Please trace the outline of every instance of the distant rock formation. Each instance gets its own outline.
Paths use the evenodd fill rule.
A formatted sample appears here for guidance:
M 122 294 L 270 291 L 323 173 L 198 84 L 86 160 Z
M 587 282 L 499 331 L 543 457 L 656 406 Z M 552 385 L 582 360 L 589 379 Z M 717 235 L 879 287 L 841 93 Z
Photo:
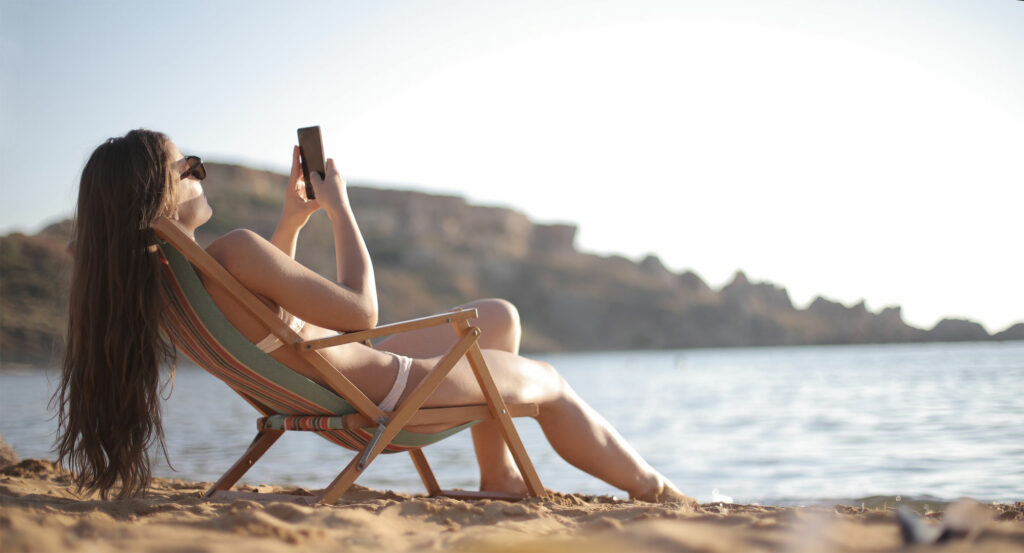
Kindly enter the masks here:
M 927 335 L 927 340 L 940 342 L 949 341 L 978 340 L 984 340 L 990 337 L 988 333 L 979 323 L 963 319 L 947 319 L 940 320 Z
M 36 235 L 30 236 L 18 233 L 0 237 L 0 366 L 53 364 L 63 347 L 70 277 L 70 257 L 66 249 L 71 227 L 69 220 L 48 227 Z
M 994 340 L 1006 341 L 1017 340 L 1024 340 L 1024 323 L 1018 323 L 992 336 Z
M 575 250 L 576 226 L 567 224 L 536 225 L 523 214 L 510 209 L 472 205 L 459 197 L 398 190 L 352 186 L 349 195 L 375 264 L 382 323 L 434 313 L 478 297 L 505 297 L 519 306 L 524 326 L 523 349 L 529 351 L 667 348 L 1024 339 L 1024 323 L 1017 324 L 992 337 L 976 322 L 947 318 L 928 331 L 905 324 L 899 307 L 888 307 L 874 314 L 861 302 L 850 307 L 818 296 L 806 309 L 795 308 L 786 289 L 773 283 L 753 282 L 741 271 L 719 291 L 711 288 L 693 271 L 674 273 L 652 254 L 637 262 L 618 256 L 597 256 Z M 70 260 L 65 250 L 71 224 L 66 220 L 34 236 L 15 234 L 0 238 L 0 279 L 3 315 L 0 331 L 0 363 L 55 365 L 62 344 Z M 283 175 L 236 166 L 208 163 L 207 194 L 216 214 L 197 234 L 198 241 L 204 245 L 230 229 L 245 227 L 269 238 L 279 218 Z M 297 259 L 331 279 L 336 271 L 330 223 L 322 213 L 315 215 L 300 236 Z

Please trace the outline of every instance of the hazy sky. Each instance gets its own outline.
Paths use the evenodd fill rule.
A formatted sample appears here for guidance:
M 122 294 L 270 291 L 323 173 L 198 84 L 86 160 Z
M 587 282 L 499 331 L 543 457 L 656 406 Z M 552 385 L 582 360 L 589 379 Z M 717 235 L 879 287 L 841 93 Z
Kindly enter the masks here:
M 673 270 L 693 269 L 717 288 L 742 268 L 750 278 L 785 285 L 800 308 L 818 294 L 849 304 L 864 298 L 872 310 L 899 303 L 908 322 L 928 328 L 945 315 L 978 319 L 993 333 L 1024 317 L 1021 211 L 1024 191 L 1024 2 L 1016 0 L 875 0 L 536 2 L 0 2 L 0 151 L 2 198 L 0 233 L 35 230 L 72 212 L 80 169 L 91 150 L 106 138 L 140 126 L 167 132 L 186 153 L 285 172 L 297 126 L 322 125 L 326 150 L 352 180 L 465 195 L 474 202 L 514 207 L 543 222 L 576 222 L 582 250 L 638 257 L 654 252 Z

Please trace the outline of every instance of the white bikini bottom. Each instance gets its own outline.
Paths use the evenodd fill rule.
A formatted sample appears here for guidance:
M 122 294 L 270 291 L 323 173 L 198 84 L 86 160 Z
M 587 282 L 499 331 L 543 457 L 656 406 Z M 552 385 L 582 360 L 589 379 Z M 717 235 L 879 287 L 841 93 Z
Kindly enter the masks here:
M 412 362 L 412 358 L 396 354 L 387 352 L 399 361 L 399 369 L 393 385 L 391 389 L 384 399 L 378 405 L 381 410 L 387 412 L 394 411 L 401 396 L 407 386 Z

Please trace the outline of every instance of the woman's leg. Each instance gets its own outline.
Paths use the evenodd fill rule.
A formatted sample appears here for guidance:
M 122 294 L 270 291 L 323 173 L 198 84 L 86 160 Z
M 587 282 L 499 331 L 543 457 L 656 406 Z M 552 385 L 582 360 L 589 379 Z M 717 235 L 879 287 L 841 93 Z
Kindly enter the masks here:
M 574 466 L 618 488 L 629 492 L 630 498 L 653 502 L 681 502 L 696 504 L 694 500 L 681 492 L 666 478 L 649 465 L 603 417 L 565 384 L 565 392 L 561 397 L 542 406 L 538 420 L 545 435 L 557 453 Z
M 603 417 L 582 400 L 549 364 L 530 360 L 517 355 L 521 336 L 519 317 L 513 305 L 503 300 L 482 300 L 462 306 L 477 308 L 481 316 L 471 322 L 482 330 L 480 342 L 485 358 L 503 398 L 512 403 L 538 403 L 540 410 L 537 420 L 555 451 L 570 463 L 584 471 L 630 493 L 630 497 L 650 501 L 692 501 L 649 465 Z M 473 439 L 481 476 L 481 490 L 524 493 L 528 490 L 494 420 L 473 426 Z M 377 348 L 420 359 L 440 356 L 453 343 L 454 336 L 450 328 L 436 327 L 398 336 L 380 343 Z M 443 406 L 485 402 L 468 362 L 462 360 L 427 402 L 426 406 Z M 432 364 L 416 362 L 406 393 L 414 389 Z
M 524 494 L 527 488 L 501 435 L 497 421 L 489 420 L 475 425 L 471 430 L 476 455 L 480 472 L 480 489 L 491 491 L 501 490 Z M 514 305 L 507 301 L 499 299 L 486 299 L 468 303 L 458 307 L 477 309 L 479 316 L 470 322 L 481 330 L 481 336 L 478 342 L 482 349 L 498 350 L 514 354 L 518 353 L 522 334 L 519 315 Z M 447 325 L 400 334 L 380 342 L 376 348 L 420 359 L 441 356 L 455 340 L 454 331 Z
M 555 451 L 572 465 L 629 493 L 632 498 L 650 501 L 674 501 L 693 502 L 646 462 L 606 420 L 577 395 L 551 365 L 497 350 L 484 350 L 484 356 L 503 398 L 510 403 L 538 403 L 540 413 L 537 419 L 545 435 Z M 525 493 L 525 485 L 495 428 L 493 435 L 502 448 L 494 447 L 488 438 L 484 448 L 477 447 L 478 457 L 487 468 L 481 467 L 482 474 L 492 479 L 481 483 L 484 490 Z M 428 401 L 426 406 L 442 406 L 484 402 L 483 397 L 469 364 L 464 359 L 452 371 Z M 410 377 L 410 390 L 423 379 L 430 366 L 429 361 L 416 364 Z
M 465 309 L 475 308 L 478 312 L 478 317 L 470 320 L 470 324 L 481 329 L 481 334 L 478 343 L 483 349 L 492 349 L 518 353 L 522 334 L 518 312 L 513 304 L 503 299 L 482 299 L 458 306 Z M 450 325 L 441 325 L 404 333 L 382 340 L 375 348 L 415 358 L 422 358 L 438 356 L 444 353 L 455 341 L 456 337 Z

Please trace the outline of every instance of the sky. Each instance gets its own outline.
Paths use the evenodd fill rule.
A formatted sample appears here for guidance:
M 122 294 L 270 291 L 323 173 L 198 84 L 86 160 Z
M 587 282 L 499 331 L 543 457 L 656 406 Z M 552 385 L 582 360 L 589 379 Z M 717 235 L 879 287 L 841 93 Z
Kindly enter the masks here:
M 693 270 L 717 289 L 742 269 L 751 280 L 785 285 L 798 308 L 820 296 L 849 305 L 864 300 L 871 311 L 901 304 L 905 321 L 928 329 L 944 317 L 972 318 L 994 333 L 1024 319 L 1021 210 L 1024 203 L 1024 2 L 1017 0 L 810 0 L 431 2 L 69 2 L 0 0 L 0 233 L 33 232 L 73 213 L 81 168 L 94 147 L 139 126 L 166 132 L 187 155 L 286 172 L 297 127 L 320 124 L 325 148 L 352 182 L 465 196 L 474 203 L 512 207 L 540 222 L 578 224 L 577 246 L 584 251 L 639 259 L 654 253 L 673 271 Z

